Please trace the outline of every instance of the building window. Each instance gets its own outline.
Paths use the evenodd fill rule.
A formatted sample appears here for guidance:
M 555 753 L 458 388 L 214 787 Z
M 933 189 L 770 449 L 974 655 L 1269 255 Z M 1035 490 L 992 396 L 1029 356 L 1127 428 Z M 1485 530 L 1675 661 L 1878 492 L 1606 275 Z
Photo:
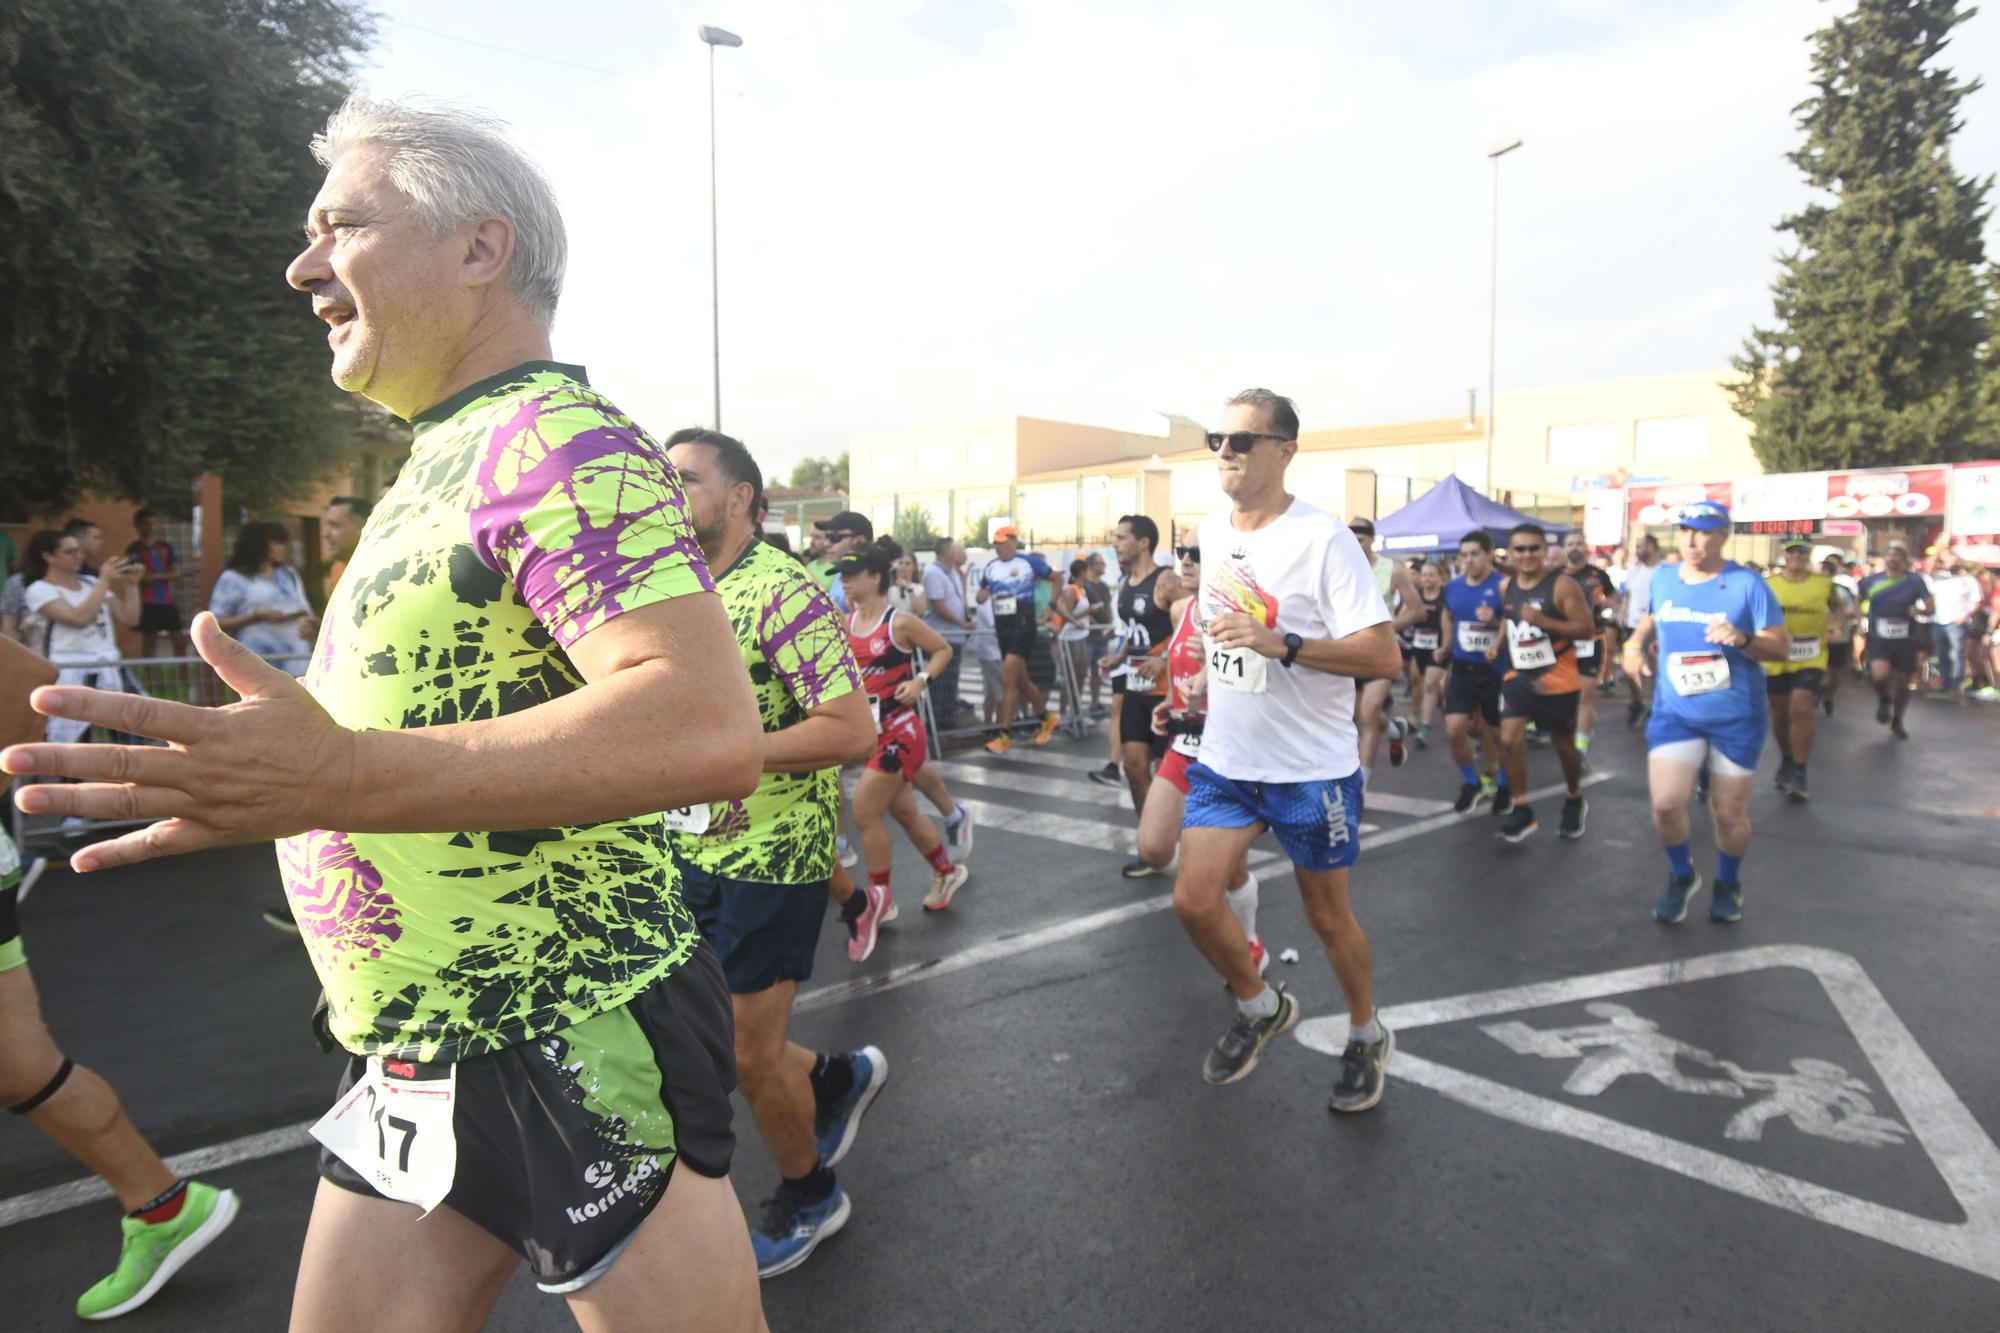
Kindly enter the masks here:
M 1609 422 L 1549 427 L 1547 433 L 1547 462 L 1552 465 L 1576 467 L 1608 466 L 1616 462 L 1616 427 Z
M 917 470 L 926 477 L 933 479 L 948 476 L 957 470 L 959 454 L 957 445 L 934 445 L 920 447 L 916 453 Z
M 1635 460 L 1642 462 L 1691 460 L 1705 458 L 1709 451 L 1710 421 L 1706 415 L 1639 420 L 1635 425 Z
M 876 454 L 873 464 L 873 474 L 879 478 L 892 478 L 901 476 L 907 473 L 910 467 L 910 456 L 908 452 L 899 450 L 884 450 Z

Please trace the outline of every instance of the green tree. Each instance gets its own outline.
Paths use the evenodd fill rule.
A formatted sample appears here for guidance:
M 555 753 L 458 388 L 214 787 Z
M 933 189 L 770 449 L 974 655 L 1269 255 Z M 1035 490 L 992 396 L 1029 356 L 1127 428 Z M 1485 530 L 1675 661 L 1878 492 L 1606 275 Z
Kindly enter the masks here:
M 913 552 L 930 549 L 942 534 L 935 526 L 930 510 L 922 506 L 903 506 L 896 511 L 893 527 L 893 536 L 905 549 Z
M 846 494 L 849 488 L 849 455 L 844 450 L 837 459 L 818 457 L 808 457 L 795 464 L 787 484 L 796 489 Z
M 10 370 L 0 382 L 0 490 L 28 509 L 59 509 L 86 488 L 100 488 L 169 508 L 185 506 L 194 476 L 220 472 L 231 502 L 256 510 L 296 494 L 340 466 L 355 419 L 330 381 L 324 331 L 282 275 L 300 246 L 300 223 L 321 179 L 307 142 L 348 90 L 350 73 L 370 34 L 365 14 L 349 0 L 14 0 L 0 9 L 0 351 Z
M 1819 197 L 1777 226 L 1795 242 L 1773 287 L 1776 326 L 1755 328 L 1734 363 L 1744 377 L 1733 389 L 1735 409 L 1753 423 L 1753 449 L 1768 471 L 1788 471 L 1954 460 L 1989 452 L 1993 436 L 1981 381 L 1989 299 L 1982 235 L 1992 177 L 1969 178 L 1953 171 L 1949 150 L 1961 101 L 1981 85 L 1935 65 L 1954 28 L 1972 13 L 1950 0 L 1858 0 L 1857 7 L 1814 35 L 1812 64 L 1817 92 L 1797 108 L 1805 143 L 1789 156 Z

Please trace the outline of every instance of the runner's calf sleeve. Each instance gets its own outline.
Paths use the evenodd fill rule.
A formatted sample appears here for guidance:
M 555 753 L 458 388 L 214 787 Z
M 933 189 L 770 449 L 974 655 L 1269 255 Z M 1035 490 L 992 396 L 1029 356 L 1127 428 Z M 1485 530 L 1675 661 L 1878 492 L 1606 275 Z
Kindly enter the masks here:
M 70 1077 L 75 1068 L 73 1060 L 65 1057 L 60 1067 L 53 1077 L 37 1092 L 25 1100 L 8 1108 L 10 1115 L 28 1115 L 52 1097 Z

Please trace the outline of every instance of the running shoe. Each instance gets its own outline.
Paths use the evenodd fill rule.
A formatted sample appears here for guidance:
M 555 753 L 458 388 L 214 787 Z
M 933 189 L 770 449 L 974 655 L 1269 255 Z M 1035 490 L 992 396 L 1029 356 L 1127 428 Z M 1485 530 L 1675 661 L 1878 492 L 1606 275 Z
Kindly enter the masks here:
M 878 932 L 889 906 L 889 894 L 886 886 L 870 883 L 859 887 L 858 891 L 863 895 L 865 904 L 861 912 L 853 919 L 846 922 L 849 938 L 847 947 L 850 961 L 855 964 L 864 963 L 872 954 L 878 941 Z
M 1509 815 L 1496 830 L 1495 836 L 1506 842 L 1518 844 L 1537 831 L 1538 825 L 1530 806 L 1524 803 L 1512 805 Z
M 1142 879 L 1152 877 L 1163 873 L 1161 869 L 1154 867 L 1142 858 L 1137 858 L 1125 864 L 1121 869 L 1122 876 L 1127 879 Z
M 1717 881 L 1712 892 L 1709 914 L 1711 920 L 1720 923 L 1733 923 L 1742 920 L 1744 891 L 1740 884 L 1725 884 Z
M 1391 767 L 1400 767 L 1404 765 L 1408 756 L 1404 736 L 1410 729 L 1410 724 L 1406 718 L 1392 718 L 1387 729 L 1387 743 Z
M 1490 813 L 1497 817 L 1508 813 L 1515 807 L 1515 800 L 1510 787 L 1497 785 L 1486 789 L 1491 792 L 1492 803 Z
M 1412 739 L 1417 747 L 1421 749 L 1427 749 L 1430 736 L 1431 727 L 1426 726 L 1419 726 L 1412 735 Z
M 266 924 L 276 930 L 295 936 L 300 935 L 300 930 L 292 913 L 288 909 L 266 908 L 260 914 L 260 919 Z
M 1385 1084 L 1384 1077 L 1386 1065 L 1395 1048 L 1393 1033 L 1385 1024 L 1380 1024 L 1380 1035 L 1374 1043 L 1349 1041 L 1341 1058 L 1341 1074 L 1335 1085 L 1328 1104 L 1331 1111 L 1342 1113 L 1360 1112 L 1374 1107 L 1381 1099 Z
M 838 834 L 836 840 L 837 856 L 839 865 L 843 868 L 853 868 L 859 861 L 859 856 L 852 846 L 848 837 L 844 834 Z
M 1570 797 L 1565 800 L 1559 824 L 1559 837 L 1566 839 L 1580 839 L 1585 831 L 1588 807 L 1588 802 L 1580 797 Z
M 897 920 L 899 913 L 899 908 L 891 893 L 885 888 L 886 903 L 880 918 L 881 925 L 886 925 Z
M 1474 810 L 1483 802 L 1492 798 L 1492 792 L 1481 784 L 1473 783 L 1463 783 L 1453 807 L 1455 813 L 1465 814 Z
M 1627 706 L 1626 714 L 1628 730 L 1636 730 L 1640 722 L 1642 710 L 1642 700 L 1635 688 L 1634 696 Z
M 803 1264 L 820 1242 L 839 1232 L 851 1214 L 851 1202 L 837 1182 L 823 1198 L 809 1199 L 790 1182 L 781 1180 L 776 1195 L 764 1201 L 764 1214 L 751 1236 L 760 1279 L 773 1277 Z
M 1703 882 L 1701 876 L 1697 873 L 1682 877 L 1670 875 L 1667 886 L 1653 909 L 1656 919 L 1664 923 L 1677 924 L 1685 919 L 1689 900 L 1700 891 Z
M 1270 956 L 1262 942 L 1260 935 L 1252 934 L 1249 940 L 1250 950 L 1259 975 L 1265 974 L 1268 970 L 1270 962 Z
M 956 804 L 953 816 L 946 819 L 944 828 L 946 840 L 955 860 L 962 860 L 971 853 L 973 842 L 973 817 L 969 808 L 962 804 Z
M 1892 714 L 1890 701 L 1885 697 L 1878 696 L 1878 707 L 1876 713 L 1876 721 L 1880 724 L 1886 725 L 1890 723 Z
M 1038 747 L 1045 746 L 1060 723 L 1059 715 L 1053 712 L 1047 712 L 1044 717 L 1037 733 L 1032 739 L 1032 744 Z
M 1792 783 L 1788 793 L 1789 800 L 1796 803 L 1805 803 L 1809 801 L 1807 772 L 1804 765 L 1795 764 L 1793 768 Z
M 1210 1051 L 1204 1062 L 1203 1080 L 1211 1085 L 1221 1086 L 1239 1081 L 1253 1070 L 1266 1046 L 1295 1025 L 1299 1015 L 1298 1003 L 1282 988 L 1278 987 L 1278 1009 L 1268 1018 L 1252 1020 L 1238 1011 L 1234 1023 Z
M 1784 794 L 1788 794 L 1792 787 L 1792 776 L 1793 762 L 1788 759 L 1782 759 L 1774 779 L 1774 785 L 1777 791 Z
M 1830 718 L 1834 715 L 1834 708 L 1835 700 L 1830 696 L 1822 696 L 1821 705 L 1824 715 Z
M 996 734 L 985 743 L 985 748 L 990 754 L 1001 755 L 1008 753 L 1011 749 L 1012 744 L 1010 735 L 1003 731 Z
M 962 864 L 955 864 L 949 872 L 944 874 L 934 874 L 931 887 L 923 901 L 923 907 L 929 911 L 942 911 L 949 907 L 954 896 L 965 884 L 969 876 L 969 869 Z
M 816 1146 L 822 1165 L 830 1169 L 840 1163 L 853 1145 L 863 1116 L 886 1083 L 889 1067 L 885 1054 L 871 1044 L 848 1054 L 853 1080 L 848 1090 L 837 1102 L 816 1112 L 814 1133 Z
M 1892 737 L 1900 741 L 1905 741 L 1909 739 L 1909 734 L 1901 719 L 1892 719 L 1890 726 L 1890 733 Z
M 76 1303 L 77 1316 L 89 1320 L 105 1320 L 126 1314 L 146 1303 L 180 1269 L 233 1223 L 239 1208 L 237 1196 L 230 1190 L 219 1190 L 197 1181 L 188 1181 L 180 1213 L 168 1221 L 152 1225 L 132 1216 L 121 1219 L 123 1241 L 117 1269 L 80 1296 Z
M 1988 685 L 1975 691 L 1973 697 L 1983 702 L 2000 702 L 2000 687 Z M 1829 716 L 1831 700 L 1827 700 L 1829 707 Z
M 1114 760 L 1099 768 L 1091 770 L 1088 775 L 1091 781 L 1110 787 L 1118 787 L 1124 783 L 1122 766 Z

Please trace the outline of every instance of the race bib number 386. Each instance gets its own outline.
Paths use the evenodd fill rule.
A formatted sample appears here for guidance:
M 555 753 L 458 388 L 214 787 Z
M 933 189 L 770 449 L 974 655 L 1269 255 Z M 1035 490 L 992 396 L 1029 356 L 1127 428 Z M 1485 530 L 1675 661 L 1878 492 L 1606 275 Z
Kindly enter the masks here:
M 456 1145 L 453 1124 L 456 1090 L 456 1064 L 430 1066 L 369 1056 L 365 1075 L 310 1129 L 315 1138 L 386 1197 L 417 1205 L 427 1214 L 449 1195 L 455 1175 Z

